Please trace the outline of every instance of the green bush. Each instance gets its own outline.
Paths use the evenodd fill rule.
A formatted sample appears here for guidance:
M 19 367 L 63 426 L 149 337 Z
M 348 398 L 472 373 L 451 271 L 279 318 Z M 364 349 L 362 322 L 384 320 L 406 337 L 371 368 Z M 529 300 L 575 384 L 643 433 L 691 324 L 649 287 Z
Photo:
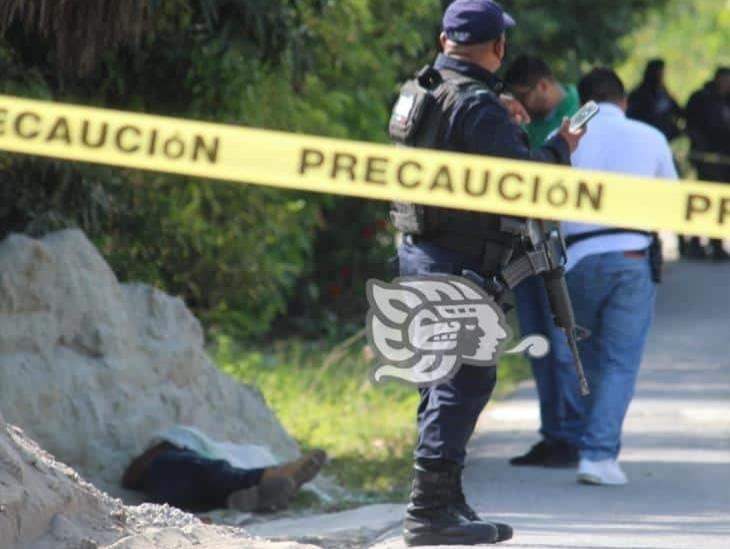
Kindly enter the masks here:
M 125 43 L 100 55 L 95 72 L 68 72 L 77 59 L 61 60 L 53 53 L 52 38 L 31 26 L 8 25 L 0 45 L 0 92 L 290 131 L 384 141 L 387 110 L 399 76 L 413 66 L 431 32 L 430 1 L 418 3 L 351 0 L 325 4 L 319 1 L 287 2 L 161 0 L 147 26 L 151 28 L 137 48 Z M 196 181 L 187 178 L 4 155 L 0 156 L 1 232 L 22 231 L 38 234 L 66 226 L 81 226 L 99 246 L 121 279 L 145 281 L 182 296 L 211 327 L 221 326 L 248 337 L 265 332 L 294 296 L 308 324 L 321 301 L 350 303 L 367 270 L 379 275 L 392 248 L 391 240 L 367 238 L 369 227 L 384 216 L 387 205 L 250 186 Z M 410 34 L 413 42 L 406 51 L 398 45 L 404 31 Z M 348 269 L 358 272 L 358 277 L 347 275 Z

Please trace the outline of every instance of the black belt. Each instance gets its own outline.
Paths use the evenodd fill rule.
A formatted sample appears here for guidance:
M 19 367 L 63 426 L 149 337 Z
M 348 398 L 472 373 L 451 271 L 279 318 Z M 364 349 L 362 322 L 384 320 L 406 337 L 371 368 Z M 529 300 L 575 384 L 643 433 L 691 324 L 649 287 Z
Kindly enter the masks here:
M 422 236 L 424 235 L 407 235 L 413 244 L 424 243 L 431 244 L 452 252 L 463 254 L 468 258 L 481 265 L 480 269 L 484 275 L 494 275 L 498 274 L 511 257 L 513 245 L 513 235 L 495 232 L 493 235 L 476 237 L 468 234 L 445 234 Z
M 635 234 L 653 237 L 654 233 L 639 230 L 616 228 L 611 228 L 607 229 L 602 229 L 567 235 L 565 238 L 566 245 L 569 247 L 579 242 L 597 237 L 620 234 Z
M 481 264 L 481 274 L 491 276 L 498 275 L 507 287 L 512 289 L 529 277 L 549 270 L 549 261 L 544 251 L 528 251 L 516 259 L 512 259 L 512 246 L 514 242 L 514 236 L 506 233 L 499 233 L 499 240 L 490 238 L 476 238 L 464 235 L 432 236 L 427 237 L 409 234 L 404 236 L 413 244 L 424 243 L 435 245 L 450 251 L 461 253 Z M 481 250 L 481 253 L 474 253 L 475 250 Z

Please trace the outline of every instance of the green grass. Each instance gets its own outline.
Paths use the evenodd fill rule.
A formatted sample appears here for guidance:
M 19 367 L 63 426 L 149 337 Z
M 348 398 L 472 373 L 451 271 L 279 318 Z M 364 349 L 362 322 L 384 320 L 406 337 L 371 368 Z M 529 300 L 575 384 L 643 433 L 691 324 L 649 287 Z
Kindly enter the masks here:
M 373 384 L 369 378 L 373 364 L 363 355 L 364 337 L 338 345 L 290 339 L 255 348 L 242 349 L 228 337 L 219 337 L 212 350 L 220 368 L 242 381 L 257 386 L 284 426 L 304 448 L 320 447 L 328 452 L 331 459 L 324 472 L 334 476 L 351 492 L 353 502 L 402 501 L 406 499 L 411 475 L 412 453 L 416 435 L 415 422 L 418 394 L 415 388 L 398 383 Z M 503 394 L 527 375 L 528 368 L 524 359 L 510 356 L 500 363 L 497 396 Z M 348 506 L 347 502 L 340 502 L 339 506 Z

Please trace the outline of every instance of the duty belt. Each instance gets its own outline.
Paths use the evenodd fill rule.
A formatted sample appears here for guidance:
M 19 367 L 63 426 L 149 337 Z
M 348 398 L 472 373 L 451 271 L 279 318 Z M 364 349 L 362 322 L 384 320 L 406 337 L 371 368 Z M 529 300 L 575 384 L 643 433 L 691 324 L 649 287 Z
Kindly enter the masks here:
M 527 251 L 515 258 L 513 252 L 514 236 L 502 233 L 503 236 L 495 236 L 491 238 L 479 238 L 463 235 L 433 235 L 427 236 L 407 235 L 414 244 L 421 242 L 429 243 L 446 249 L 464 254 L 479 261 L 483 275 L 497 275 L 509 289 L 513 289 L 523 281 L 530 277 L 550 270 L 550 262 L 544 250 Z

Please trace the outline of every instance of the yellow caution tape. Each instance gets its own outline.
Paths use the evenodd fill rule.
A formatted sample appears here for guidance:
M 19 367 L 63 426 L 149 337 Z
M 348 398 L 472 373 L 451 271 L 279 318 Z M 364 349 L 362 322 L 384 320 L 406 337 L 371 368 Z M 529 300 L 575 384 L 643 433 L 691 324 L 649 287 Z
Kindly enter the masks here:
M 674 230 L 680 233 L 725 238 L 730 236 L 730 185 L 695 182 L 672 184 L 667 181 L 497 158 L 448 153 L 237 127 L 125 112 L 0 96 L 0 150 L 65 159 L 308 191 L 423 204 L 519 216 L 587 222 L 633 228 Z

